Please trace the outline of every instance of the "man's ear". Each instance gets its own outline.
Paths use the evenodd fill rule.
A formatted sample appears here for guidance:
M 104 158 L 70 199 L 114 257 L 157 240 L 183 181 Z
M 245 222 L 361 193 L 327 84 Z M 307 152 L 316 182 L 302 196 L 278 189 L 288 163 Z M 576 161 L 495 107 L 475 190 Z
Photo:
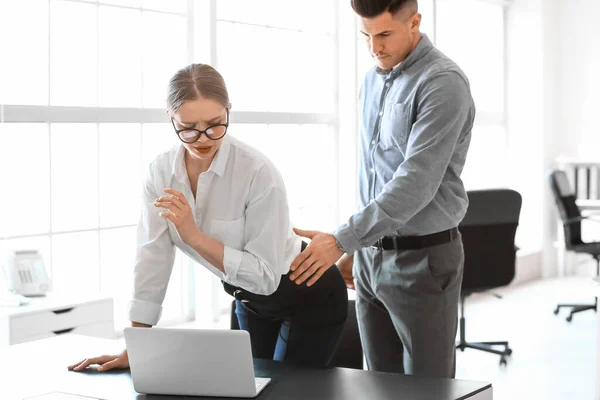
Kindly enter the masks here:
M 417 31 L 419 30 L 422 16 L 420 13 L 416 12 L 411 18 L 410 27 L 412 31 Z

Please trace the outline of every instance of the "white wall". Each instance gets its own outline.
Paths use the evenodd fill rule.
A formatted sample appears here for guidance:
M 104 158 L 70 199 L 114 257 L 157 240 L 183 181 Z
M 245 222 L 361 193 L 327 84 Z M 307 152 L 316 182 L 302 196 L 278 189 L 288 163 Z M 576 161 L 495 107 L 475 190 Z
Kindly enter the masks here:
M 600 124 L 598 123 L 600 114 L 600 74 L 600 41 L 600 0 L 556 0 L 556 13 L 560 16 L 556 27 L 557 69 L 558 94 L 556 103 L 557 115 L 556 119 L 557 129 L 558 155 L 593 161 L 600 161 Z M 589 276 L 596 273 L 595 263 L 589 256 L 583 255 L 577 258 L 572 254 L 568 254 L 561 272 Z M 595 223 L 583 224 L 584 239 L 597 240 L 599 235 Z
M 507 169 L 511 186 L 523 195 L 523 205 L 517 243 L 523 245 L 527 257 L 522 257 L 517 276 L 525 280 L 557 275 L 556 252 L 552 245 L 556 228 L 553 204 L 548 188 L 546 174 L 560 150 L 557 110 L 557 100 L 560 96 L 560 79 L 558 62 L 559 50 L 556 39 L 559 35 L 558 19 L 558 0 L 514 0 L 507 10 L 506 18 L 507 38 L 507 118 L 509 157 Z
M 541 181 L 542 187 L 542 229 L 543 247 L 540 272 L 543 277 L 552 277 L 559 274 L 559 263 L 557 259 L 562 251 L 555 246 L 557 239 L 557 213 L 553 197 L 551 193 L 546 173 L 555 166 L 555 161 L 561 153 L 562 149 L 561 140 L 561 130 L 559 126 L 559 116 L 561 93 L 561 68 L 559 63 L 561 58 L 561 52 L 557 44 L 561 34 L 561 25 L 562 17 L 558 5 L 560 0 L 542 0 L 542 30 L 543 40 L 542 44 L 543 54 L 543 102 L 544 106 L 542 148 L 544 176 Z
M 552 277 L 558 275 L 557 250 L 553 244 L 556 240 L 556 212 L 547 181 L 546 174 L 549 169 L 556 166 L 555 160 L 560 156 L 600 160 L 600 127 L 598 123 L 600 112 L 600 73 L 600 23 L 600 0 L 514 0 L 507 11 L 507 64 L 508 84 L 507 107 L 509 138 L 509 168 L 512 186 L 522 193 L 524 201 L 520 232 L 521 238 L 533 248 L 541 248 L 538 270 L 521 271 L 521 275 L 528 276 Z M 529 262 L 527 268 L 534 269 Z
M 559 69 L 558 123 L 561 153 L 570 157 L 580 157 L 600 160 L 600 127 L 598 123 L 600 112 L 600 98 L 598 94 L 600 90 L 600 22 L 600 0 L 556 0 L 557 8 L 560 18 L 557 27 L 557 45 L 560 56 L 557 58 Z

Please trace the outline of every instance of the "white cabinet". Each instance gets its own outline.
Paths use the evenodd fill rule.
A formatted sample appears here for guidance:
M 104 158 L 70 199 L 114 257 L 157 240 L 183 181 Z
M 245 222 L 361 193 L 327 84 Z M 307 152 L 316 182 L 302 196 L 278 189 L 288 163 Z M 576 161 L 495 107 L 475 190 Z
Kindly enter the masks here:
M 0 346 L 16 344 L 55 336 L 68 333 L 105 338 L 115 338 L 113 299 L 109 297 L 91 297 L 81 298 L 61 296 L 49 293 L 46 297 L 32 298 L 29 304 L 16 307 L 0 307 Z

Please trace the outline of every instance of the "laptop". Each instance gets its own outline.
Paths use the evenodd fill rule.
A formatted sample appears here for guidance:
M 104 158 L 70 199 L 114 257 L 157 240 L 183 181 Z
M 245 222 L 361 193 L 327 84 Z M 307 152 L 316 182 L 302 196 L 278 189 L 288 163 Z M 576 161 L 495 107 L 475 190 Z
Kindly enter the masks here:
M 124 330 L 134 388 L 138 393 L 151 394 L 228 397 L 256 397 L 270 382 L 271 378 L 255 378 L 251 349 L 250 337 L 247 331 L 239 330 L 210 330 L 143 328 L 131 327 Z

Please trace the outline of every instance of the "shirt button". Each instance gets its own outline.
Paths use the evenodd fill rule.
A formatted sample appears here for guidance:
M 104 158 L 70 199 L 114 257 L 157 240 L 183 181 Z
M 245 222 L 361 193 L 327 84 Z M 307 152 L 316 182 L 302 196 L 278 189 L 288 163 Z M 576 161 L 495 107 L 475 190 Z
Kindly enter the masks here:
M 373 168 L 372 167 L 370 171 L 373 175 L 375 173 L 375 169 Z
M 390 82 L 386 82 L 385 86 L 388 87 L 390 87 Z
M 382 116 L 383 115 L 383 111 L 380 111 L 379 114 L 379 116 Z
M 373 145 L 377 144 L 376 143 L 376 141 L 374 140 L 370 143 Z

